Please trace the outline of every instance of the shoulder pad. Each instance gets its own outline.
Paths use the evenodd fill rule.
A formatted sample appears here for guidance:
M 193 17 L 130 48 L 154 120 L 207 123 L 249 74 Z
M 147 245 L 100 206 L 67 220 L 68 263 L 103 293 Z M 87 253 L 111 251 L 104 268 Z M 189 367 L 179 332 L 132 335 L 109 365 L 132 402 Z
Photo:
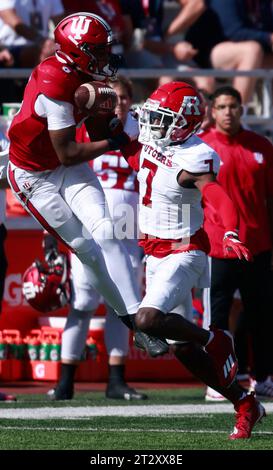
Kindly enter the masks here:
M 75 91 L 82 82 L 76 71 L 67 65 L 61 63 L 54 57 L 50 57 L 41 63 L 37 68 L 37 80 L 39 92 L 50 98 L 62 101 L 72 102 Z

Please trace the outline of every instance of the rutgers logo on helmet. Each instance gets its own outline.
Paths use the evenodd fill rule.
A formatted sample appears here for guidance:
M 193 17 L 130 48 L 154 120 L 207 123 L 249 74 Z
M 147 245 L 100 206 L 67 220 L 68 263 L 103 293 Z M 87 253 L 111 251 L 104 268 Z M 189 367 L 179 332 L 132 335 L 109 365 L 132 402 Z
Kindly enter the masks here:
M 182 142 L 198 131 L 204 117 L 204 108 L 201 97 L 191 85 L 183 82 L 172 82 L 161 86 L 152 93 L 141 109 L 139 118 L 140 132 L 139 140 L 143 143 L 153 142 L 159 145 L 164 146 Z
M 59 253 L 57 258 L 53 261 L 48 263 L 37 260 L 26 270 L 23 276 L 23 280 L 22 291 L 25 298 L 30 305 L 35 309 L 41 312 L 48 312 L 53 311 L 64 306 L 69 302 L 70 296 L 69 270 L 68 261 L 66 255 Z
M 111 28 L 105 20 L 99 16 L 88 12 L 81 12 L 79 13 L 70 15 L 60 21 L 54 32 L 55 41 L 57 46 L 56 54 L 58 59 L 65 63 L 73 64 L 82 72 L 91 76 L 96 80 L 101 80 L 107 77 L 111 77 L 116 74 L 120 61 L 120 57 L 111 53 L 111 48 L 113 41 L 113 37 Z

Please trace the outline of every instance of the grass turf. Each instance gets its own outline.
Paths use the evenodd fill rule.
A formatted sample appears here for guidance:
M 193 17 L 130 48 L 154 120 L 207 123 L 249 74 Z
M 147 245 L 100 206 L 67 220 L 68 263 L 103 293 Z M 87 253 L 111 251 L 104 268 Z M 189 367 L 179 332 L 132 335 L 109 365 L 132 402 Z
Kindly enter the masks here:
M 203 389 L 199 388 L 178 388 L 180 389 L 148 390 L 149 400 L 128 402 L 121 400 L 107 400 L 102 392 L 76 393 L 74 401 L 65 402 L 49 402 L 44 395 L 18 395 L 17 403 L 0 403 L 0 450 L 7 450 L 135 450 L 226 450 L 273 450 L 273 415 L 269 415 L 262 424 L 255 427 L 255 432 L 250 440 L 228 441 L 228 435 L 234 424 L 234 415 L 226 413 L 220 414 L 207 412 L 200 414 L 195 413 L 195 404 L 204 404 Z M 33 419 L 31 408 L 56 407 L 66 408 L 84 406 L 89 407 L 110 406 L 117 405 L 127 407 L 131 405 L 141 406 L 160 405 L 167 405 L 192 404 L 192 414 L 188 415 L 177 414 L 173 416 L 137 416 L 133 417 L 117 416 L 95 416 L 86 418 L 66 419 L 62 418 L 42 419 Z M 1 419 L 1 410 L 16 409 L 29 409 L 29 419 Z

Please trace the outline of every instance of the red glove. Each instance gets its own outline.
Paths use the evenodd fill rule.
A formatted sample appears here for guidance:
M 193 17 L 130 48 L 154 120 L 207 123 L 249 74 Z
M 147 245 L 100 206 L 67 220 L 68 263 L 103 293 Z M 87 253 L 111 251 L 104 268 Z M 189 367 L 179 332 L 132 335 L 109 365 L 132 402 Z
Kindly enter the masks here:
M 234 252 L 241 261 L 244 257 L 247 261 L 252 261 L 253 257 L 251 253 L 245 245 L 239 240 L 237 232 L 229 231 L 224 234 L 223 243 L 224 253 L 227 258 L 231 252 Z

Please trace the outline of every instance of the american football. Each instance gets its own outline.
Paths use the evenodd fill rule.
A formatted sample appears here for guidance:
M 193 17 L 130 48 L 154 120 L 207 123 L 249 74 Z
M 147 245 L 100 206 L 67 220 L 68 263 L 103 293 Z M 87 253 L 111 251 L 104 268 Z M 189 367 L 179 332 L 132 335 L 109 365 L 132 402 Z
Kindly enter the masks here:
M 84 112 L 90 115 L 106 115 L 112 112 L 115 108 L 117 101 L 117 96 L 115 91 L 111 87 L 106 84 L 102 82 L 96 81 L 85 83 L 79 86 L 75 92 L 74 96 L 74 100 L 77 107 L 81 112 Z

